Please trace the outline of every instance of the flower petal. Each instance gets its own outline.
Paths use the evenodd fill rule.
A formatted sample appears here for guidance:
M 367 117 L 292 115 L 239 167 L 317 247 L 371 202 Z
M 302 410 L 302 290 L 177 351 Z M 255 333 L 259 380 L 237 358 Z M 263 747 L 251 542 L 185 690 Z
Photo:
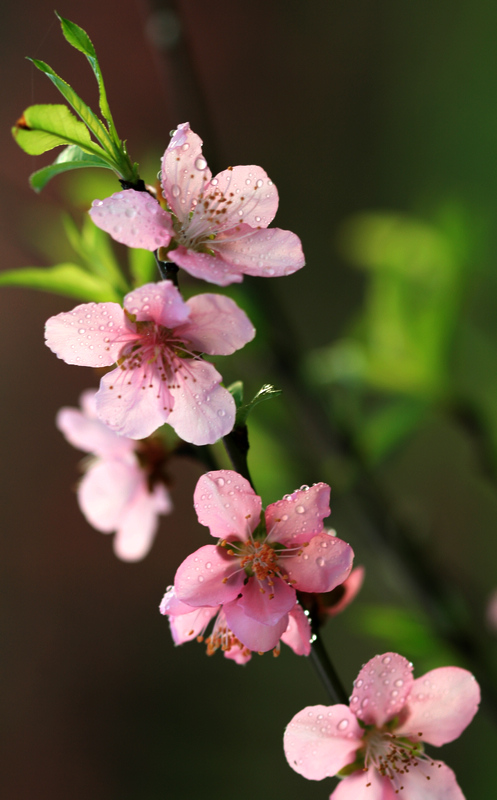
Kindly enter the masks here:
M 288 625 L 288 616 L 285 615 L 273 625 L 266 625 L 246 615 L 237 600 L 223 606 L 228 626 L 239 640 L 243 644 L 251 650 L 258 652 L 266 652 L 276 647 L 282 634 L 286 629 Z
M 219 385 L 222 377 L 211 363 L 198 359 L 184 359 L 181 372 L 176 373 L 177 387 L 170 390 L 175 403 L 167 421 L 181 438 L 196 445 L 213 444 L 232 430 L 235 420 L 236 408 L 232 395 L 224 388 Z
M 323 483 L 318 483 L 306 490 L 298 490 L 284 499 L 268 506 L 265 513 L 266 523 L 269 541 L 278 542 L 287 546 L 291 546 L 307 542 L 314 536 L 323 531 L 323 521 L 330 513 L 329 501 L 330 495 L 330 487 Z
M 289 621 L 287 629 L 281 636 L 281 640 L 293 650 L 295 654 L 300 655 L 309 656 L 311 647 L 310 641 L 311 637 L 311 630 L 309 620 L 300 605 L 297 602 L 294 607 L 289 613 Z
M 176 216 L 183 223 L 188 222 L 190 211 L 195 210 L 195 202 L 203 192 L 206 185 L 211 180 L 211 172 L 202 153 L 202 139 L 191 130 L 188 123 L 184 123 L 179 126 L 172 138 L 164 154 L 162 165 L 162 181 L 163 195 Z
M 151 548 L 158 526 L 158 514 L 168 514 L 172 509 L 172 505 L 169 494 L 163 485 L 157 485 L 152 493 L 148 490 L 145 480 L 145 476 L 142 472 L 142 480 L 141 485 L 137 487 L 133 501 L 126 508 L 121 517 L 121 521 L 114 537 L 113 544 L 115 554 L 123 561 L 135 562 L 144 558 Z
M 167 247 L 174 233 L 171 217 L 148 192 L 136 191 L 132 189 L 126 189 L 103 200 L 94 200 L 89 213 L 94 223 L 100 228 L 111 235 L 113 239 L 130 247 L 147 249 L 153 251 L 162 246 Z
M 116 302 L 81 304 L 69 312 L 63 312 L 48 319 L 45 328 L 45 338 L 47 346 L 60 358 L 67 363 L 93 367 L 109 366 L 115 363 L 124 344 L 135 337 L 129 331 L 124 322 L 123 310 Z
M 350 573 L 352 566 L 354 554 L 351 547 L 340 539 L 325 532 L 313 537 L 307 546 L 303 546 L 299 554 L 284 560 L 285 569 L 289 577 L 294 583 L 296 589 L 306 592 L 328 592 L 344 581 Z
M 174 586 L 177 598 L 183 602 L 193 606 L 216 606 L 222 603 L 229 602 L 237 597 L 243 584 L 245 572 L 238 568 L 238 563 L 217 545 L 206 545 L 196 551 L 185 559 L 179 567 L 175 575 Z
M 363 732 L 356 719 L 347 706 L 340 704 L 329 707 L 319 705 L 307 707 L 296 714 L 287 726 L 284 735 L 284 751 L 289 764 L 296 772 L 311 780 L 321 780 L 326 777 L 333 776 L 348 764 L 353 763 L 357 749 L 361 747 Z
M 221 234 L 212 244 L 212 248 L 228 264 L 241 273 L 258 277 L 278 277 L 292 274 L 305 265 L 305 260 L 300 239 L 297 235 L 289 231 L 276 228 L 272 228 L 261 230 L 252 230 L 246 224 L 241 224 L 236 227 Z
M 367 772 L 359 771 L 353 773 L 341 781 L 331 795 L 329 800 L 398 800 L 399 796 L 392 787 L 391 781 L 387 778 L 380 776 L 376 769 L 370 768 Z M 411 796 L 408 794 L 406 799 L 411 800 Z M 425 794 L 424 800 L 428 800 Z M 433 798 L 430 793 L 430 800 Z
M 235 265 L 229 263 L 216 254 L 212 255 L 189 250 L 183 246 L 180 246 L 176 249 L 168 252 L 168 258 L 186 271 L 191 275 L 195 277 L 221 286 L 225 286 L 242 281 L 243 279 L 242 271 Z
M 379 727 L 399 713 L 405 705 L 413 684 L 412 665 L 403 657 L 395 653 L 387 653 L 376 656 L 365 664 L 354 683 L 354 687 L 350 702 L 350 708 L 362 722 L 368 725 L 374 724 Z
M 420 736 L 421 740 L 437 746 L 450 742 L 457 738 L 472 720 L 478 708 L 480 700 L 480 688 L 473 675 L 466 670 L 458 667 L 442 667 L 431 671 L 413 681 L 405 712 L 402 716 L 401 723 L 396 730 L 396 734 L 409 733 Z
M 231 298 L 215 294 L 202 294 L 190 298 L 186 304 L 190 310 L 189 320 L 174 331 L 178 337 L 186 340 L 194 350 L 213 355 L 230 355 L 255 337 L 255 329 L 247 316 Z
M 121 461 L 99 461 L 86 472 L 78 488 L 78 499 L 82 512 L 90 524 L 98 530 L 106 533 L 115 531 L 121 523 L 127 507 L 132 501 L 136 491 L 143 479 L 143 475 L 138 466 L 127 464 Z
M 122 458 L 133 452 L 134 442 L 124 437 L 119 436 L 97 418 L 89 418 L 76 408 L 64 407 L 59 410 L 56 417 L 56 425 L 70 444 L 85 452 L 92 452 L 101 457 L 114 458 Z M 90 394 L 96 395 L 93 389 Z
M 270 586 L 267 580 L 259 581 L 251 576 L 241 591 L 242 595 L 238 602 L 239 607 L 243 609 L 246 615 L 265 625 L 274 625 L 295 606 L 296 599 L 295 590 L 279 578 L 274 578 L 274 584 Z
M 202 475 L 197 483 L 194 494 L 194 506 L 198 517 L 199 523 L 209 528 L 211 535 L 218 538 L 247 540 L 249 536 L 258 525 L 262 506 L 261 498 L 257 496 L 247 480 L 234 471 L 228 470 L 217 470 Z
M 216 213 L 224 228 L 231 227 L 242 222 L 247 224 L 254 228 L 266 228 L 273 220 L 278 208 L 279 199 L 276 187 L 262 168 L 254 165 L 239 165 L 221 172 L 207 185 L 205 194 L 207 200 L 211 200 L 209 207 L 210 216 Z
M 186 322 L 190 314 L 189 306 L 184 302 L 178 289 L 169 279 L 161 282 L 145 284 L 129 293 L 124 299 L 124 306 L 128 313 L 135 315 L 138 321 L 153 321 L 167 328 L 173 328 Z
M 121 435 L 134 439 L 141 439 L 150 435 L 167 420 L 174 401 L 169 391 L 157 372 L 148 365 L 143 367 L 124 371 L 118 368 L 103 376 L 96 396 L 97 410 L 100 419 L 113 430 Z

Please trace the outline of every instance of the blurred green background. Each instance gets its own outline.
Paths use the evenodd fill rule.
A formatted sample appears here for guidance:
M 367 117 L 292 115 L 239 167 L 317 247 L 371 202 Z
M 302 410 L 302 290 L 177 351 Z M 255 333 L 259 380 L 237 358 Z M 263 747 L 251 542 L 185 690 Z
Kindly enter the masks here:
M 172 128 L 187 119 L 204 140 L 210 165 L 261 164 L 280 190 L 277 225 L 299 233 L 308 260 L 305 269 L 282 281 L 249 280 L 228 292 L 247 310 L 260 331 L 255 343 L 219 365 L 227 382 L 243 377 L 249 396 L 267 381 L 283 387 L 283 397 L 259 407 L 251 418 L 251 470 L 266 504 L 301 485 L 323 480 L 332 484 L 332 524 L 367 569 L 359 600 L 324 629 L 325 642 L 347 689 L 363 663 L 379 651 L 398 650 L 415 662 L 415 675 L 442 664 L 472 665 L 465 638 L 457 642 L 450 622 L 456 615 L 487 655 L 487 672 L 496 671 L 496 640 L 484 621 L 487 598 L 497 583 L 495 531 L 497 518 L 497 180 L 497 10 L 493 2 L 298 2 L 294 0 L 184 0 L 180 2 L 65 0 L 56 10 L 85 28 L 97 48 L 115 121 L 146 181 L 153 181 Z M 282 752 L 283 727 L 302 706 L 328 701 L 308 662 L 285 649 L 279 659 L 254 657 L 244 669 L 191 643 L 175 650 L 157 606 L 182 557 L 208 541 L 193 512 L 192 492 L 202 467 L 184 459 L 172 464 L 174 513 L 165 519 L 151 554 L 140 565 L 117 562 L 108 539 L 91 529 L 79 513 L 74 492 L 79 456 L 62 439 L 52 423 L 60 405 L 76 405 L 80 390 L 96 384 L 93 372 L 64 366 L 42 344 L 45 318 L 75 305 L 70 298 L 2 287 L 0 354 L 2 369 L 3 650 L 1 708 L 5 760 L 0 787 L 5 800 L 160 800 L 294 797 L 327 798 L 335 782 L 309 783 L 289 769 Z M 96 108 L 97 92 L 88 64 L 64 42 L 50 3 L 8 0 L 0 13 L 2 90 L 0 231 L 3 269 L 54 264 L 72 257 L 60 216 L 69 211 L 79 226 L 92 199 L 118 190 L 112 176 L 95 170 L 54 180 L 39 197 L 28 187 L 28 175 L 54 157 L 28 158 L 14 143 L 8 130 L 29 104 L 60 101 L 56 90 L 23 56 L 43 58 Z M 496 735 L 487 697 L 483 710 L 459 740 L 439 753 L 454 768 L 467 800 L 493 797 Z M 402 546 L 399 525 L 440 581 L 450 610 L 437 613 L 390 544 Z M 186 293 L 211 288 L 184 278 Z M 125 264 L 124 247 L 115 254 Z

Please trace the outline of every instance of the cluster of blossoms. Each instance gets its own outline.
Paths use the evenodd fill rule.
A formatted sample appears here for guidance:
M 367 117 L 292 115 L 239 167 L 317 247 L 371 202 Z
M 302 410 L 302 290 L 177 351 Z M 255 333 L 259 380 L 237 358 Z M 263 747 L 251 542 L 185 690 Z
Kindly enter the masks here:
M 194 495 L 194 506 L 200 523 L 208 527 L 212 536 L 219 540 L 216 545 L 206 545 L 185 559 L 176 572 L 174 588 L 168 591 L 161 605 L 161 612 L 170 615 L 174 640 L 183 641 L 201 634 L 210 620 L 218 614 L 209 645 L 211 652 L 219 646 L 228 654 L 233 646 L 241 651 L 230 656 L 245 660 L 251 651 L 279 650 L 280 638 L 301 654 L 309 654 L 310 625 L 297 600 L 297 591 L 312 593 L 329 592 L 347 579 L 352 569 L 353 551 L 349 545 L 324 530 L 323 521 L 329 514 L 330 487 L 322 483 L 303 488 L 268 506 L 263 514 L 261 499 L 243 477 L 227 469 L 206 473 L 198 481 Z
M 101 378 L 99 391 L 84 392 L 80 409 L 61 408 L 56 423 L 71 444 L 93 455 L 77 491 L 84 516 L 101 532 L 115 531 L 115 553 L 124 560 L 139 560 L 149 551 L 160 515 L 171 511 L 171 501 L 158 465 L 165 453 L 154 434 L 166 421 L 181 439 L 198 446 L 214 443 L 231 432 L 235 422 L 235 402 L 214 365 L 203 356 L 230 355 L 253 339 L 255 331 L 246 314 L 229 298 L 216 294 L 200 294 L 185 301 L 171 280 L 138 287 L 124 297 L 123 307 L 114 302 L 86 303 L 47 320 L 46 343 L 57 356 L 70 364 L 111 369 Z M 179 567 L 159 609 L 169 620 L 174 643 L 205 638 L 209 655 L 220 649 L 228 659 L 245 664 L 254 652 L 279 654 L 282 641 L 300 655 L 309 655 L 312 641 L 309 611 L 317 624 L 343 609 L 355 596 L 363 581 L 363 568 L 352 570 L 353 548 L 323 527 L 329 508 L 330 487 L 323 483 L 303 487 L 266 508 L 246 478 L 231 470 L 216 470 L 201 476 L 194 492 L 194 505 L 199 521 L 217 541 L 193 552 Z M 344 778 L 331 796 L 332 800 L 391 800 L 402 791 L 409 800 L 464 800 L 451 769 L 425 756 L 422 741 L 438 746 L 456 738 L 474 717 L 479 701 L 479 687 L 467 671 L 454 667 L 439 668 L 414 681 L 411 666 L 400 654 L 388 653 L 368 661 L 356 679 L 350 705 L 308 707 L 296 715 L 287 727 L 283 744 L 289 764 L 304 777 L 317 780 L 334 775 Z M 291 232 L 269 227 L 278 207 L 278 192 L 262 168 L 255 166 L 230 167 L 213 178 L 202 152 L 202 142 L 185 122 L 174 133 L 162 160 L 160 192 L 125 190 L 93 203 L 91 219 L 120 243 L 156 252 L 158 262 L 171 262 L 197 277 L 221 286 L 241 281 L 244 274 L 264 277 L 288 275 L 305 265 L 300 240 Z
M 376 656 L 364 665 L 355 681 L 349 707 L 340 704 L 329 707 L 320 705 L 305 708 L 295 715 L 287 727 L 284 738 L 285 754 L 291 767 L 306 778 L 316 780 L 337 775 L 343 779 L 330 796 L 330 800 L 392 800 L 401 793 L 409 800 L 465 800 L 454 774 L 443 762 L 436 761 L 424 753 L 423 743 L 440 746 L 456 739 L 473 719 L 480 700 L 480 688 L 471 673 L 458 667 L 437 668 L 414 680 L 411 663 L 395 652 Z

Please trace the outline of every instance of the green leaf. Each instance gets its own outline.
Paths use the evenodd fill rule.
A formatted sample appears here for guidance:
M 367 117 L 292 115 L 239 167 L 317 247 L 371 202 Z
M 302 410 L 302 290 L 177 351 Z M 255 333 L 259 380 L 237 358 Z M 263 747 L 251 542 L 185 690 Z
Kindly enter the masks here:
M 61 24 L 63 34 L 67 41 L 75 48 L 86 56 L 92 68 L 98 83 L 100 111 L 109 124 L 110 130 L 115 142 L 119 147 L 120 142 L 115 128 L 107 99 L 102 73 L 100 68 L 95 49 L 89 37 L 83 29 L 74 23 L 64 18 L 55 12 Z
M 110 136 L 107 130 L 101 121 L 89 107 L 63 79 L 59 77 L 49 65 L 42 61 L 37 59 L 28 59 L 41 71 L 48 76 L 48 77 L 80 117 L 84 123 L 100 143 L 111 160 L 115 161 L 116 153 L 115 145 Z
M 128 248 L 128 257 L 130 272 L 134 286 L 138 287 L 150 282 L 156 281 L 158 277 L 157 270 L 157 266 L 153 252 L 138 248 Z
M 81 232 L 70 216 L 65 216 L 64 223 L 66 233 L 74 250 L 84 261 L 89 271 L 102 278 L 113 287 L 120 298 L 130 290 L 129 286 L 120 269 L 112 249 L 110 237 L 95 225 L 89 216 L 85 218 Z
M 34 105 L 25 110 L 23 115 L 12 130 L 13 135 L 20 147 L 31 155 L 39 155 L 59 145 L 77 145 L 86 152 L 98 155 L 105 153 L 92 143 L 86 126 L 75 118 L 68 108 L 64 105 Z
M 102 302 L 111 301 L 119 302 L 121 298 L 114 290 L 110 284 L 104 280 L 88 273 L 85 269 L 74 264 L 61 264 L 52 267 L 42 268 L 31 267 L 3 272 L 0 273 L 0 286 L 17 286 L 47 291 L 88 301 Z
M 228 390 L 234 398 L 237 410 L 240 409 L 243 403 L 244 390 L 244 386 L 242 381 L 236 381 L 227 387 Z
M 96 167 L 109 169 L 109 164 L 99 157 L 85 153 L 81 148 L 76 145 L 68 145 L 57 157 L 54 163 L 37 171 L 30 176 L 30 182 L 33 189 L 38 192 L 56 175 L 72 170 L 89 167 Z
M 265 384 L 261 388 L 248 404 L 244 405 L 237 409 L 235 426 L 242 426 L 246 424 L 246 419 L 255 407 L 258 404 L 266 400 L 275 398 L 281 395 L 282 391 L 269 384 Z
M 380 409 L 368 415 L 364 415 L 360 426 L 356 427 L 361 447 L 371 464 L 376 464 L 392 454 L 394 450 L 404 443 L 407 438 L 412 435 L 424 418 L 427 412 L 427 404 L 415 398 L 407 397 L 388 403 Z

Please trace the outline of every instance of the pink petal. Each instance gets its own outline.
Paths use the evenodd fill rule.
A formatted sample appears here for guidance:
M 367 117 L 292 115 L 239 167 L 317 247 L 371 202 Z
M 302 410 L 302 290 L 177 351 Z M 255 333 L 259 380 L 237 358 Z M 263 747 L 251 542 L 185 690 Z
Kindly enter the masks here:
M 231 646 L 229 650 L 224 651 L 223 656 L 228 659 L 234 661 L 238 664 L 243 665 L 250 661 L 252 657 L 252 653 L 244 647 L 235 646 Z
M 279 201 L 277 189 L 266 173 L 261 167 L 253 165 L 242 165 L 224 170 L 217 175 L 206 188 L 205 195 L 215 194 L 215 209 L 223 212 L 218 215 L 225 228 L 233 226 L 243 222 L 254 228 L 266 228 L 274 218 L 277 211 Z
M 238 601 L 238 605 L 246 615 L 265 625 L 274 625 L 295 606 L 296 599 L 295 590 L 279 578 L 274 578 L 274 585 L 270 586 L 267 580 L 262 582 L 251 576 L 241 591 L 242 595 Z
M 134 290 L 124 298 L 124 306 L 129 313 L 135 315 L 138 321 L 153 321 L 167 328 L 173 328 L 186 322 L 190 314 L 189 306 L 184 302 L 178 289 L 171 281 L 165 280 L 159 283 L 152 283 L 146 284 Z
M 192 613 L 192 606 L 189 606 L 178 599 L 175 591 L 174 586 L 169 586 L 162 599 L 159 607 L 160 613 L 164 615 L 182 615 Z
M 56 355 L 67 363 L 93 367 L 111 366 L 116 361 L 125 342 L 133 338 L 124 323 L 123 310 L 116 302 L 81 304 L 69 312 L 64 312 L 52 317 L 46 322 L 45 331 L 46 344 Z
M 213 444 L 232 430 L 235 420 L 236 408 L 232 395 L 224 388 L 219 385 L 222 377 L 211 363 L 198 359 L 184 359 L 181 372 L 176 375 L 176 388 L 170 388 L 174 402 L 173 409 L 167 420 L 181 438 L 196 445 Z M 188 373 L 188 380 L 184 375 Z
M 195 208 L 195 202 L 203 192 L 206 185 L 211 180 L 211 172 L 202 153 L 202 141 L 199 136 L 190 130 L 188 123 L 183 123 L 173 136 L 168 147 L 165 152 L 162 163 L 162 181 L 163 195 L 176 216 L 183 223 L 189 221 L 189 212 Z
M 278 277 L 292 274 L 305 265 L 305 260 L 300 239 L 297 235 L 291 232 L 277 228 L 272 228 L 261 230 L 251 230 L 248 225 L 242 224 L 222 234 L 212 243 L 212 248 L 228 264 L 241 273 L 258 277 Z
M 102 532 L 111 532 L 117 529 L 121 523 L 127 507 L 132 501 L 135 494 L 143 479 L 141 470 L 135 465 L 126 464 L 120 461 L 100 461 L 91 467 L 84 476 L 78 488 L 78 498 L 81 509 L 89 523 L 98 530 Z
M 396 794 L 391 782 L 388 778 L 382 777 L 374 768 L 370 768 L 367 772 L 359 771 L 353 773 L 341 781 L 331 795 L 329 800 L 398 800 L 404 793 L 400 794 Z M 432 796 L 430 792 L 429 798 L 425 795 L 424 800 L 432 800 Z M 407 794 L 405 800 L 411 800 L 411 796 Z
M 96 396 L 97 408 L 100 419 L 113 430 L 122 435 L 134 439 L 140 439 L 149 436 L 168 419 L 173 400 L 166 386 L 153 366 L 124 371 L 118 368 L 103 376 L 100 383 L 100 388 Z
M 228 263 L 218 256 L 205 253 L 201 253 L 186 249 L 184 246 L 180 246 L 176 249 L 168 252 L 168 258 L 186 271 L 191 275 L 197 278 L 222 286 L 226 286 L 243 280 L 242 270 L 238 269 L 235 265 Z
M 183 602 L 195 607 L 202 606 L 215 606 L 232 600 L 238 596 L 245 577 L 245 572 L 239 569 L 236 560 L 229 556 L 222 548 L 215 545 L 206 545 L 196 551 L 185 559 L 179 567 L 175 576 L 174 586 L 177 598 Z
M 256 652 L 266 652 L 276 647 L 282 634 L 286 629 L 288 625 L 288 618 L 286 614 L 277 622 L 273 625 L 266 625 L 246 615 L 240 606 L 238 601 L 226 603 L 223 607 L 228 626 L 243 645 Z
M 368 800 L 372 797 L 381 800 L 399 800 L 402 796 L 409 800 L 465 800 L 463 793 L 457 783 L 454 773 L 442 761 L 428 762 L 420 760 L 417 767 L 410 766 L 408 773 L 400 776 L 393 782 L 386 777 L 381 777 L 372 767 L 364 777 L 373 784 L 361 793 L 361 782 L 358 777 L 353 788 L 357 788 L 358 793 L 353 795 L 343 794 L 335 792 L 331 797 L 335 800 L 357 800 Z M 377 791 L 381 789 L 381 794 L 368 794 L 374 786 Z M 349 778 L 345 779 L 344 783 L 359 774 L 355 773 Z M 394 792 L 398 785 L 398 793 Z
M 472 674 L 466 670 L 458 667 L 443 667 L 431 671 L 413 681 L 405 712 L 401 718 L 401 722 L 395 734 L 410 733 L 417 737 L 421 733 L 420 739 L 433 745 L 440 746 L 457 738 L 472 720 L 478 708 L 480 700 L 480 688 Z
M 247 540 L 259 523 L 262 504 L 260 497 L 256 495 L 249 482 L 237 473 L 230 470 L 219 470 L 206 473 L 200 477 L 194 492 L 194 505 L 200 524 L 209 528 L 211 535 L 218 538 Z
M 179 645 L 197 638 L 203 634 L 208 624 L 218 611 L 218 607 L 211 608 L 209 607 L 199 607 L 184 615 L 178 616 L 170 616 L 169 621 L 172 638 L 175 644 Z
M 345 766 L 355 760 L 357 750 L 362 744 L 363 732 L 356 719 L 347 706 L 340 704 L 329 707 L 319 705 L 307 707 L 296 714 L 286 728 L 284 735 L 284 751 L 289 764 L 294 770 L 308 779 L 319 780 L 335 775 Z
M 287 574 L 297 590 L 308 592 L 326 592 L 330 591 L 345 580 L 351 571 L 354 554 L 351 546 L 339 539 L 324 532 L 311 539 L 308 545 L 304 545 L 296 556 L 281 559 L 280 563 L 284 564 Z
M 189 343 L 192 350 L 214 355 L 230 355 L 255 337 L 255 329 L 247 316 L 232 299 L 221 295 L 211 294 L 202 294 L 190 298 L 186 304 L 190 310 L 190 319 L 175 331 L 178 337 L 184 339 Z
M 158 484 L 151 494 L 148 490 L 143 472 L 142 475 L 142 484 L 138 487 L 132 502 L 125 510 L 113 541 L 114 552 L 121 560 L 133 562 L 143 559 L 150 550 L 157 531 L 159 522 L 158 515 L 169 513 L 172 509 L 172 504 L 169 495 L 164 486 Z
M 311 644 L 310 646 L 311 632 L 310 623 L 301 606 L 297 602 L 289 615 L 289 623 L 287 629 L 281 636 L 281 640 L 293 650 L 295 654 L 307 656 L 310 654 Z
M 364 566 L 358 566 L 352 570 L 349 576 L 341 585 L 341 589 L 343 589 L 343 593 L 339 600 L 331 605 L 327 605 L 325 601 L 321 606 L 324 612 L 330 616 L 334 616 L 340 613 L 354 600 L 361 588 L 364 580 L 365 570 Z
M 298 490 L 284 499 L 268 506 L 265 513 L 267 530 L 269 540 L 291 546 L 307 542 L 315 535 L 323 531 L 323 519 L 330 515 L 329 502 L 330 488 L 327 484 L 319 483 L 306 490 Z
M 63 434 L 68 442 L 75 447 L 86 452 L 91 452 L 103 457 L 116 458 L 123 457 L 128 453 L 132 453 L 134 446 L 134 442 L 124 437 L 119 436 L 111 430 L 98 419 L 90 419 L 77 409 L 66 407 L 59 410 L 56 417 L 56 425 Z
M 136 191 L 132 189 L 127 189 L 102 200 L 94 200 L 89 213 L 94 223 L 100 228 L 111 235 L 113 239 L 130 247 L 146 249 L 152 251 L 161 246 L 167 247 L 174 233 L 171 217 L 148 192 Z
M 368 725 L 373 724 L 380 727 L 399 713 L 405 705 L 413 684 L 412 665 L 403 657 L 394 652 L 376 656 L 365 664 L 354 683 L 354 687 L 350 703 L 350 708 L 362 722 Z

